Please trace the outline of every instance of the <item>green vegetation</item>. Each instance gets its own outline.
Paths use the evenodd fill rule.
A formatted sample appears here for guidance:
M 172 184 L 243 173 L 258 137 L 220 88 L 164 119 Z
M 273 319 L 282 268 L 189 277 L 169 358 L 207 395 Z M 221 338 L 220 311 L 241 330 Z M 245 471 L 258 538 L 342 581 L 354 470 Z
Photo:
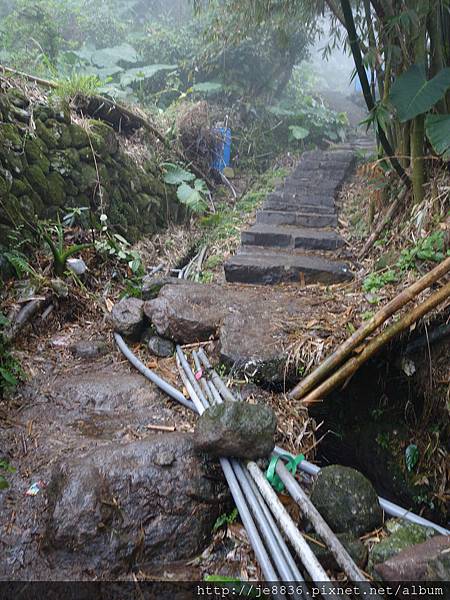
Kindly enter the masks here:
M 380 290 L 387 284 L 396 282 L 400 280 L 403 272 L 410 270 L 417 269 L 423 261 L 441 262 L 445 257 L 444 244 L 444 235 L 443 231 L 436 231 L 419 240 L 416 244 L 402 250 L 401 254 L 394 267 L 381 271 L 369 274 L 363 281 L 363 289 L 367 292 L 375 292 Z M 450 255 L 450 251 L 447 251 L 447 255 Z
M 5 336 L 5 330 L 10 323 L 3 313 L 0 312 L 0 397 L 2 397 L 4 393 L 14 388 L 23 377 L 23 372 L 19 362 L 13 355 L 11 352 L 10 345 Z

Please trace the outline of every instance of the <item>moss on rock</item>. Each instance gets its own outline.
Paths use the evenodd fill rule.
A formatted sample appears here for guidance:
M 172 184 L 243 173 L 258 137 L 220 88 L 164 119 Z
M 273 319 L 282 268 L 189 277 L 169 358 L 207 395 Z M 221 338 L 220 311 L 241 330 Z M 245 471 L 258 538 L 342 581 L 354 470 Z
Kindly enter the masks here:
M 25 177 L 31 188 L 35 190 L 42 198 L 46 198 L 48 191 L 48 185 L 46 177 L 41 168 L 37 165 L 30 165 L 25 171 Z
M 44 142 L 46 146 L 49 150 L 56 149 L 57 145 L 57 141 L 53 129 L 49 127 L 45 124 L 38 118 L 35 122 L 37 136 Z
M 47 205 L 54 205 L 58 207 L 64 206 L 65 196 L 66 196 L 65 189 L 65 182 L 63 178 L 60 174 L 56 172 L 51 172 L 47 178 L 48 186 Z
M 22 149 L 22 140 L 19 133 L 17 127 L 11 124 L 7 123 L 0 123 L 0 151 L 5 157 L 6 151 L 10 150 L 21 151 Z
M 89 137 L 86 131 L 80 126 L 75 124 L 70 124 L 69 129 L 71 136 L 71 144 L 74 148 L 79 149 L 90 146 Z
M 112 128 L 104 122 L 96 120 L 91 120 L 89 123 L 90 127 L 92 144 L 95 151 L 103 155 L 109 155 L 117 153 L 119 147 L 116 134 Z
M 389 532 L 389 536 L 373 546 L 369 558 L 369 568 L 371 569 L 376 565 L 384 562 L 395 555 L 409 547 L 424 542 L 434 536 L 436 533 L 434 529 L 415 524 L 402 519 L 391 519 L 385 523 L 385 529 Z
M 11 193 L 18 197 L 25 195 L 31 196 L 33 191 L 29 183 L 25 179 L 21 179 L 15 178 L 12 183 Z

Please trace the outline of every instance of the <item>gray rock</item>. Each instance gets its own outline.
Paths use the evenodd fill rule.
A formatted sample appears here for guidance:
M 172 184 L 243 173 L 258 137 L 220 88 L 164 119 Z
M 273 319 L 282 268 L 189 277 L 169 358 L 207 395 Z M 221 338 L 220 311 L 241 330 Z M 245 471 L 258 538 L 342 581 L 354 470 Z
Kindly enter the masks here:
M 450 536 L 436 536 L 424 542 L 410 547 L 404 550 L 383 563 L 375 566 L 375 573 L 384 580 L 389 581 L 450 581 Z
M 149 352 L 153 355 L 158 357 L 165 358 L 169 357 L 173 355 L 175 351 L 175 345 L 170 340 L 164 339 L 158 336 L 151 336 L 148 341 L 148 346 Z
M 80 277 L 84 275 L 85 274 L 87 270 L 87 266 L 83 259 L 81 258 L 69 258 L 67 261 L 67 268 L 75 274 Z
M 152 435 L 144 440 L 128 443 L 107 444 L 79 457 L 66 460 L 54 468 L 48 489 L 49 515 L 45 533 L 45 541 L 50 554 L 71 551 L 78 562 L 87 561 L 94 570 L 107 567 L 109 571 L 129 569 L 139 563 L 178 560 L 196 556 L 209 542 L 214 522 L 223 511 L 228 494 L 218 466 L 196 455 L 190 434 Z
M 161 285 L 158 297 L 145 303 L 144 311 L 159 335 L 182 344 L 207 340 L 211 337 L 219 339 L 220 360 L 234 369 L 236 374 L 245 376 L 256 383 L 287 384 L 297 382 L 296 368 L 291 364 L 286 368 L 287 353 L 283 343 L 286 330 L 285 324 L 301 317 L 304 322 L 315 319 L 317 307 L 309 298 L 278 288 L 203 284 L 174 279 L 178 284 L 167 283 Z M 323 298 L 318 297 L 315 302 L 321 302 L 326 307 L 330 299 L 324 294 Z M 329 306 L 331 311 L 335 313 L 340 310 L 335 303 Z
M 436 532 L 434 529 L 425 527 L 402 519 L 390 519 L 385 524 L 385 528 L 390 535 L 378 543 L 373 546 L 370 555 L 370 566 L 382 563 L 404 550 L 417 544 L 424 542 L 434 536 Z
M 85 358 L 87 359 L 94 358 L 105 355 L 108 350 L 106 343 L 100 340 L 80 340 L 80 341 L 72 345 L 70 349 L 73 355 L 80 358 Z
M 161 289 L 166 285 L 174 285 L 181 284 L 185 283 L 185 281 L 174 277 L 166 276 L 156 274 L 154 275 L 150 274 L 146 275 L 142 278 L 142 296 L 144 300 L 149 300 L 153 299 L 157 297 Z
M 313 486 L 311 500 L 331 528 L 336 533 L 348 532 L 355 536 L 359 536 L 376 528 L 382 524 L 382 513 L 376 492 L 369 480 L 360 473 L 354 469 L 337 465 L 333 465 L 321 469 Z
M 142 300 L 133 297 L 120 300 L 113 308 L 111 314 L 112 323 L 115 331 L 123 335 L 132 339 L 137 339 L 143 330 L 144 322 L 144 312 L 143 308 L 144 304 Z
M 351 534 L 345 533 L 341 533 L 336 536 L 355 562 L 360 568 L 364 569 L 367 563 L 368 555 L 368 549 L 359 539 L 355 539 Z M 333 571 L 339 571 L 340 569 L 334 556 L 328 548 L 307 540 L 307 542 L 317 558 L 324 568 Z M 320 537 L 315 534 L 309 536 L 321 542 Z
M 218 457 L 222 456 L 249 459 L 255 459 L 267 456 L 273 449 L 275 444 L 274 437 L 277 423 L 275 415 L 272 409 L 265 405 L 254 405 L 243 402 L 226 402 L 222 404 L 213 406 L 207 409 L 198 420 L 195 430 L 195 445 L 197 449 Z

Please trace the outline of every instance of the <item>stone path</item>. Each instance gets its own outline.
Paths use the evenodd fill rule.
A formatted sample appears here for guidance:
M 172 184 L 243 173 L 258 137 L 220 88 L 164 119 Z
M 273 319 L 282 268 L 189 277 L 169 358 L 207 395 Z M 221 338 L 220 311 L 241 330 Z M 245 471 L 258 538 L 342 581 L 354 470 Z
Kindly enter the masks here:
M 338 220 L 335 199 L 340 187 L 353 168 L 355 161 L 355 149 L 349 146 L 329 151 L 315 151 L 305 152 L 294 170 L 276 190 L 268 195 L 261 210 L 257 212 L 256 223 L 248 230 L 241 233 L 241 246 L 236 255 L 225 263 L 225 275 L 228 282 L 271 284 L 295 281 L 330 284 L 352 279 L 351 270 L 346 263 L 336 259 L 336 251 L 345 243 L 336 230 Z

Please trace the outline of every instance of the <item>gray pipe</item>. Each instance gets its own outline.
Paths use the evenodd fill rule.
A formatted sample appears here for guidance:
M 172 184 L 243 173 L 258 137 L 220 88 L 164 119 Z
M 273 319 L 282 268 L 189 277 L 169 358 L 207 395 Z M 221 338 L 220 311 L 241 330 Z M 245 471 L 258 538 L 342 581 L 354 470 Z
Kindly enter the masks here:
M 220 377 L 213 368 L 202 347 L 198 352 L 198 356 L 203 363 L 210 374 L 214 384 L 225 399 L 229 401 L 236 401 L 236 399 L 232 393 L 225 384 Z
M 130 350 L 120 334 L 114 332 L 114 337 L 117 345 L 122 353 L 137 370 L 171 397 L 188 408 L 196 412 L 194 405 L 191 401 L 186 399 L 181 392 L 172 386 L 144 365 L 132 351 Z
M 450 535 L 450 530 L 436 524 L 420 516 L 415 514 L 400 506 L 382 497 L 378 497 L 381 508 L 389 515 L 397 518 L 401 518 L 413 523 L 426 527 L 432 528 L 443 535 Z M 299 468 L 310 475 L 317 475 L 321 469 L 317 466 L 305 460 L 299 464 Z M 293 458 L 293 454 L 277 446 L 274 449 L 273 453 L 278 456 L 285 455 Z
M 181 363 L 181 365 L 187 376 L 196 394 L 200 400 L 205 409 L 209 407 L 209 404 L 199 385 L 185 356 L 180 346 L 177 345 L 176 348 L 177 355 Z
M 260 524 L 260 531 L 270 551 L 281 578 L 281 580 L 286 582 L 295 580 L 289 564 L 284 558 L 283 553 L 276 537 L 273 532 L 269 522 L 258 499 L 249 483 L 245 474 L 245 470 L 236 459 L 231 459 L 231 465 L 234 471 L 257 522 Z M 304 579 L 302 577 L 298 582 Z M 299 596 L 295 595 L 296 599 Z

